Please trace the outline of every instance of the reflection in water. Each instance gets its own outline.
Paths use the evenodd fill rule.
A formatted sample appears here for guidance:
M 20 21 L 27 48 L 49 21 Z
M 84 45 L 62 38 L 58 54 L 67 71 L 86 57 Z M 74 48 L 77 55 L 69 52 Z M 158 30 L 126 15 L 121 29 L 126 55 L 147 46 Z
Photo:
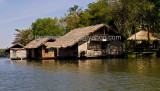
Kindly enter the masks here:
M 138 58 L 136 59 L 95 59 L 73 60 L 22 60 L 18 60 L 10 61 L 7 59 L 0 59 L 0 91 L 9 90 L 16 90 L 14 91 L 21 90 L 29 90 L 33 91 L 34 90 L 43 91 L 50 90 L 69 91 L 73 91 L 77 90 L 80 91 L 87 90 L 94 91 L 92 90 L 112 91 L 116 90 L 121 91 L 126 91 L 130 90 L 135 91 L 144 91 L 160 90 L 160 63 L 159 58 Z
M 92 61 L 90 60 L 82 60 L 84 61 L 78 60 L 78 66 L 79 70 L 81 73 L 84 72 L 98 73 L 106 73 L 108 69 L 108 67 L 106 63 L 106 61 L 102 60 L 93 59 Z

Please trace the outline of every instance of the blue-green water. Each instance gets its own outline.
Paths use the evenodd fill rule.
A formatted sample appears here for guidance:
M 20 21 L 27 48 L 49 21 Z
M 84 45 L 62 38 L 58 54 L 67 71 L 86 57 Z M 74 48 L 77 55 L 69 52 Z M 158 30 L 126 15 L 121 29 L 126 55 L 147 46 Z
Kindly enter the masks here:
M 154 58 L 120 59 L 97 59 L 77 60 L 50 60 L 34 61 L 36 60 L 28 61 L 24 60 L 10 61 L 9 59 L 1 58 L 0 61 L 0 91 L 159 91 L 160 89 L 160 58 Z

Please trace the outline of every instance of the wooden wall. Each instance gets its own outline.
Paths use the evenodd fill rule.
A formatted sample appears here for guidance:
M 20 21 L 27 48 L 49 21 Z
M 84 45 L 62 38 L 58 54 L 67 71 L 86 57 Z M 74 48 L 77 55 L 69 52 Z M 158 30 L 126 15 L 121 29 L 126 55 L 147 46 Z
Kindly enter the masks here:
M 122 54 L 123 50 L 123 43 L 118 41 L 112 41 L 114 42 L 110 42 L 109 45 L 109 51 L 105 52 L 109 55 L 118 55 Z
M 106 43 L 106 45 L 105 49 L 99 48 L 99 44 L 100 46 L 101 44 L 99 41 L 98 48 L 94 49 L 90 49 L 86 46 L 89 46 L 89 42 L 83 42 L 85 43 L 79 42 L 78 45 L 79 43 L 78 50 L 78 57 L 84 57 L 82 56 L 91 57 L 103 56 L 112 55 L 121 55 L 123 51 L 123 43 L 118 41 L 113 41 L 115 42 L 110 42 Z M 92 46 L 95 46 L 93 45 L 97 46 L 97 44 L 96 43 L 92 43 Z M 82 53 L 83 51 L 84 53 L 85 54 Z
M 78 44 L 78 57 L 85 56 L 87 56 L 86 53 L 88 49 L 87 48 L 87 42 L 83 41 L 80 41 Z
M 10 52 L 10 58 L 26 58 L 27 54 L 26 55 L 26 50 L 25 49 L 11 49 Z M 15 57 L 13 51 L 14 50 L 16 51 Z
M 115 55 L 121 55 L 123 51 L 123 42 L 119 41 L 109 41 L 103 42 L 103 43 L 102 45 L 102 41 L 96 40 L 98 41 L 87 40 L 89 41 L 80 41 L 78 44 L 78 57 L 84 57 L 82 56 L 89 57 L 96 57 L 100 56 Z M 110 35 L 108 34 L 113 35 L 107 31 L 109 30 L 107 30 L 103 28 L 101 28 L 101 29 L 97 31 L 92 34 L 91 35 L 91 36 L 98 35 L 102 35 L 106 34 Z
M 55 56 L 55 52 L 53 53 L 49 53 L 48 48 L 47 50 L 45 46 L 42 46 L 42 58 L 54 58 Z
M 54 58 L 56 53 L 54 52 L 54 53 L 50 53 L 48 52 L 48 49 L 46 49 L 46 47 L 45 46 L 40 46 L 39 48 L 34 48 L 34 49 L 27 49 L 27 58 L 29 58 L 29 59 L 45 59 L 45 58 Z M 47 51 L 46 50 L 47 50 Z
M 77 57 L 78 55 L 78 44 L 73 45 L 75 46 L 64 48 L 60 48 L 59 51 L 59 57 L 63 57 L 61 58 L 65 57 L 63 58 L 72 57 Z

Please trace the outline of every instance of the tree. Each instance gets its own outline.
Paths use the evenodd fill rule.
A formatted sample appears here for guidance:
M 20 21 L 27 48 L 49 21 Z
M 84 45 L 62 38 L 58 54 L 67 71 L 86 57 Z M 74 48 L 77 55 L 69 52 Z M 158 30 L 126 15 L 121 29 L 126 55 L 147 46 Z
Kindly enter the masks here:
M 148 7 L 146 11 L 147 11 L 146 14 L 147 19 L 147 23 L 149 23 L 151 27 L 151 31 L 152 30 L 155 32 L 160 32 L 160 15 L 159 17 L 160 9 L 159 11 L 160 7 L 160 1 L 158 0 L 148 0 L 149 2 Z
M 13 44 L 16 43 L 21 43 L 19 44 L 25 45 L 29 43 L 29 42 L 33 40 L 33 34 L 31 29 L 22 30 L 16 29 L 14 30 L 17 32 L 19 32 L 15 34 L 15 39 L 13 43 Z
M 7 57 L 7 56 L 5 52 L 6 49 L 0 49 L 0 57 Z
M 81 27 L 92 25 L 100 24 L 102 23 L 107 24 L 111 19 L 112 18 L 110 14 L 111 8 L 109 5 L 108 1 L 106 0 L 99 0 L 99 1 L 91 3 L 88 5 L 88 9 L 86 9 L 86 10 L 82 12 L 80 19 L 79 25 L 80 27 L 83 26 Z
M 125 37 L 127 37 L 131 35 L 133 33 L 132 28 L 134 26 L 137 28 L 135 29 L 139 29 L 141 24 L 141 20 L 144 20 L 140 18 L 144 17 L 142 16 L 144 15 L 143 12 L 144 9 L 143 9 L 145 5 L 145 2 L 137 0 L 119 0 L 119 2 L 116 2 L 116 3 L 112 5 L 112 9 L 111 13 L 113 17 L 113 24 L 115 24 L 117 29 L 119 33 L 124 34 Z
M 68 11 L 68 14 L 65 14 L 65 16 L 61 18 L 60 22 L 61 20 L 61 24 L 63 24 L 67 33 L 68 32 L 71 30 L 80 27 L 78 26 L 80 19 L 80 17 L 82 12 L 81 7 L 80 9 L 78 5 L 74 5 L 73 7 L 69 8 L 70 9 L 66 11 Z
M 61 26 L 57 17 L 53 18 L 55 19 L 49 18 L 45 18 L 41 19 L 41 18 L 38 19 L 34 22 L 33 22 L 31 26 L 32 26 L 33 35 L 36 36 L 59 36 L 64 34 L 64 32 Z
M 135 30 L 139 30 L 142 28 L 147 28 L 148 24 L 150 26 L 151 32 L 160 32 L 160 1 L 158 0 L 97 0 L 99 1 L 88 4 L 88 8 L 84 10 L 77 5 L 73 5 L 75 6 L 69 8 L 68 13 L 63 17 L 59 20 L 56 16 L 54 19 L 50 18 L 46 18 L 40 19 L 42 18 L 37 19 L 36 21 L 32 23 L 32 27 L 33 35 L 36 36 L 55 36 L 62 35 L 76 28 L 89 26 L 103 23 L 108 25 L 112 28 L 116 30 L 121 34 L 123 34 L 126 38 L 136 32 L 131 28 L 135 27 Z
M 98 0 L 97 2 L 91 3 L 88 5 L 88 9 L 82 12 L 79 22 L 79 27 L 83 27 L 86 26 L 99 24 L 103 23 L 107 24 L 111 27 L 118 31 L 120 33 L 127 37 L 136 32 L 132 30 L 132 27 L 135 27 L 136 30 L 138 30 L 142 28 L 147 28 L 148 25 L 151 25 L 151 30 L 155 31 L 159 31 L 159 27 L 160 25 L 159 21 L 160 19 L 158 15 L 159 13 L 159 9 L 160 1 L 158 0 L 155 1 L 155 0 L 133 0 Z

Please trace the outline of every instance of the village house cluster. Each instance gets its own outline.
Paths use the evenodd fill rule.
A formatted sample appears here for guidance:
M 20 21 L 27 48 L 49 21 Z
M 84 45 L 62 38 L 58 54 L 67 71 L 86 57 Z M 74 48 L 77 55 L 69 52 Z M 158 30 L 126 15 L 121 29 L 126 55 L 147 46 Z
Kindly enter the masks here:
M 138 41 L 148 40 L 147 33 L 147 31 L 143 30 L 140 31 L 134 35 L 130 37 L 126 40 L 126 38 L 118 33 L 114 30 L 108 26 L 104 24 L 100 24 L 98 25 L 90 26 L 82 28 L 80 28 L 72 30 L 68 33 L 67 34 L 56 39 L 52 38 L 42 38 L 36 39 L 32 41 L 25 46 L 24 46 L 20 44 L 15 44 L 11 47 L 6 50 L 6 52 L 10 53 L 10 58 L 13 59 L 38 59 L 65 58 L 71 58 L 98 57 L 117 56 L 119 56 L 123 54 L 124 46 L 125 41 L 134 41 L 135 39 Z M 87 40 L 85 39 L 87 35 L 88 36 L 100 36 L 98 35 L 104 36 L 101 38 L 95 38 L 87 37 Z M 151 40 L 159 40 L 159 39 L 152 36 L 152 34 L 149 34 Z M 69 39 L 67 39 L 69 37 L 73 37 Z M 135 37 L 136 35 L 137 39 Z

